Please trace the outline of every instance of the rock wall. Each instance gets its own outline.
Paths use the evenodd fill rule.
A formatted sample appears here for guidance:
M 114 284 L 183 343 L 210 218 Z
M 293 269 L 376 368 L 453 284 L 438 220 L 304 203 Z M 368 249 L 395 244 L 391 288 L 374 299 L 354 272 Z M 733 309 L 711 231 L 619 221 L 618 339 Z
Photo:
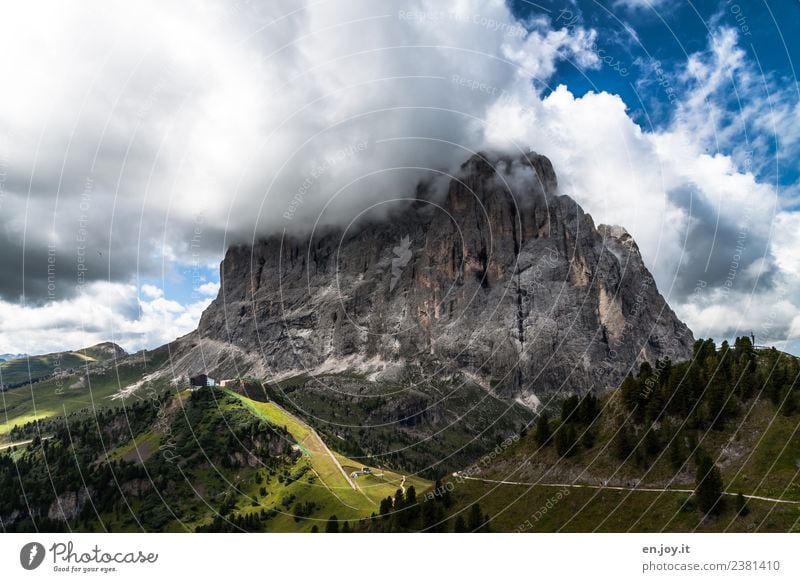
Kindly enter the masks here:
M 532 153 L 515 157 L 480 153 L 464 163 L 442 200 L 422 193 L 414 204 L 385 221 L 357 223 L 345 231 L 319 232 L 302 239 L 270 237 L 255 245 L 230 247 L 222 264 L 220 294 L 203 315 L 197 331 L 183 339 L 183 361 L 199 362 L 222 377 L 253 372 L 272 377 L 319 371 L 356 371 L 376 377 L 396 377 L 409 369 L 439 379 L 466 372 L 502 396 L 533 404 L 543 395 L 605 389 L 617 385 L 632 366 L 667 356 L 675 360 L 690 357 L 693 337 L 659 293 L 634 241 L 622 227 L 598 226 L 570 197 L 559 195 L 556 175 L 548 158 Z

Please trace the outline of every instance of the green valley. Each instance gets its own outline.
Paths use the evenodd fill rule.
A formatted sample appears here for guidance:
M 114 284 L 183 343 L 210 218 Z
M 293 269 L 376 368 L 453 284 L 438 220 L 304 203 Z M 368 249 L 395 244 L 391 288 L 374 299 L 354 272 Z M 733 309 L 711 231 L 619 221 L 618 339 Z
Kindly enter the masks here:
M 32 356 L 4 361 L 0 361 L 0 385 L 10 389 L 36 382 L 54 375 L 75 373 L 79 373 L 89 365 L 93 363 L 109 361 L 127 355 L 122 348 L 110 342 L 106 342 L 89 347 L 67 352 L 61 352 Z

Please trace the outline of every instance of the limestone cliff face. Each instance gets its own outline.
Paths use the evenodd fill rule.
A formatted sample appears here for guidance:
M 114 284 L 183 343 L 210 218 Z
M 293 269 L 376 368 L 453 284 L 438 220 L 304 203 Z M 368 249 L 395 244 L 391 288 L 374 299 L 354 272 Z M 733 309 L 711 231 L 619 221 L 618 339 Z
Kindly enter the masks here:
M 608 388 L 617 384 L 633 365 L 667 356 L 678 360 L 690 356 L 693 336 L 663 300 L 630 235 L 620 227 L 597 226 L 570 197 L 558 195 L 556 175 L 548 159 L 534 153 L 513 158 L 492 154 L 473 155 L 462 167 L 443 200 L 421 197 L 415 204 L 390 219 L 342 232 L 328 232 L 301 239 L 270 237 L 253 246 L 231 247 L 221 266 L 222 286 L 218 297 L 204 313 L 197 332 L 184 339 L 186 357 L 223 376 L 252 372 L 275 377 L 307 372 L 347 370 L 394 377 L 411 369 L 426 378 L 468 377 L 500 395 L 534 405 L 541 396 Z

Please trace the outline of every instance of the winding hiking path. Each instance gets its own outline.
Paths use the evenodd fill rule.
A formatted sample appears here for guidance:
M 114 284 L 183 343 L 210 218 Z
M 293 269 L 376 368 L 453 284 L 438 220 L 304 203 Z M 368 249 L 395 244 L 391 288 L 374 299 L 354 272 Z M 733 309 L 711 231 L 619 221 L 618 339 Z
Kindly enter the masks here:
M 482 478 L 463 476 L 456 472 L 452 476 L 462 479 L 494 484 L 525 486 L 533 487 L 534 486 L 565 488 L 563 487 L 604 490 L 655 492 L 669 492 L 694 493 L 694 489 L 658 488 L 636 487 L 610 486 L 585 484 L 553 483 L 538 483 L 496 480 Z M 742 494 L 744 498 L 784 504 L 800 505 L 800 501 L 796 501 L 753 495 Z M 723 495 L 734 496 L 739 495 L 731 492 L 723 492 Z

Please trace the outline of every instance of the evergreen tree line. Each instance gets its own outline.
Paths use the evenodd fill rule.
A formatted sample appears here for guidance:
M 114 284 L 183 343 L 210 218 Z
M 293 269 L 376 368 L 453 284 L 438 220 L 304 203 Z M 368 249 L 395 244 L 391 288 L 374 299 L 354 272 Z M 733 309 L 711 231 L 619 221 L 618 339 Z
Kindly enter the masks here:
M 616 435 L 612 444 L 612 454 L 620 461 L 631 460 L 637 465 L 647 468 L 663 454 L 672 470 L 677 472 L 693 464 L 695 469 L 695 495 L 693 501 L 703 515 L 716 514 L 725 508 L 724 485 L 720 471 L 699 443 L 707 431 L 722 431 L 736 420 L 759 399 L 767 401 L 780 413 L 788 417 L 798 413 L 798 359 L 772 348 L 763 350 L 755 349 L 750 337 L 737 337 L 732 347 L 726 340 L 718 348 L 712 339 L 699 339 L 694 343 L 692 360 L 674 364 L 669 359 L 659 360 L 652 366 L 646 362 L 641 365 L 638 374 L 626 376 L 618 393 L 625 413 L 617 418 Z M 746 515 L 749 510 L 744 497 L 740 492 L 735 498 L 738 515 Z
M 560 422 L 553 428 L 553 423 L 546 414 L 540 415 L 535 426 L 534 437 L 538 445 L 543 448 L 553 445 L 559 457 L 570 457 L 577 453 L 580 448 L 590 449 L 594 446 L 596 437 L 594 424 L 600 413 L 600 406 L 599 401 L 593 393 L 588 393 L 581 398 L 575 395 L 569 397 L 562 402 Z
M 290 474 L 285 468 L 292 441 L 285 428 L 274 427 L 254 417 L 236 399 L 208 390 L 194 392 L 180 412 L 167 419 L 159 443 L 144 462 L 132 462 L 107 453 L 131 441 L 131 437 L 151 428 L 157 417 L 168 405 L 169 395 L 98 412 L 96 416 L 72 415 L 27 424 L 16 429 L 15 435 L 34 435 L 31 443 L 0 454 L 0 522 L 3 531 L 13 532 L 82 530 L 101 531 L 115 526 L 138 530 L 161 531 L 170 523 L 178 523 L 184 511 L 206 508 L 189 484 L 195 471 L 212 463 L 219 471 L 226 468 L 247 469 L 248 455 L 257 454 L 261 465 L 272 475 L 283 469 L 286 475 L 278 478 L 287 482 L 301 478 L 303 471 Z M 248 530 L 269 519 L 271 514 L 233 515 L 236 498 L 229 495 L 216 510 L 221 517 L 208 526 L 208 531 Z M 76 516 L 68 515 L 68 522 L 49 517 L 59 496 L 75 494 L 85 500 Z M 292 510 L 296 516 L 307 516 L 317 508 L 298 503 Z M 44 426 L 53 433 L 50 438 L 40 438 Z M 280 455 L 270 455 L 268 450 L 282 449 Z
M 627 375 L 620 388 L 620 396 L 625 407 L 631 412 L 636 423 L 649 424 L 668 415 L 685 422 L 692 428 L 710 428 L 722 430 L 727 422 L 738 415 L 743 404 L 756 397 L 764 397 L 789 417 L 798 411 L 798 359 L 771 348 L 767 350 L 756 350 L 748 336 L 736 338 L 733 348 L 724 340 L 718 349 L 712 339 L 699 339 L 694 343 L 692 360 L 673 364 L 669 359 L 657 360 L 654 368 L 647 361 L 641 365 L 637 375 Z

